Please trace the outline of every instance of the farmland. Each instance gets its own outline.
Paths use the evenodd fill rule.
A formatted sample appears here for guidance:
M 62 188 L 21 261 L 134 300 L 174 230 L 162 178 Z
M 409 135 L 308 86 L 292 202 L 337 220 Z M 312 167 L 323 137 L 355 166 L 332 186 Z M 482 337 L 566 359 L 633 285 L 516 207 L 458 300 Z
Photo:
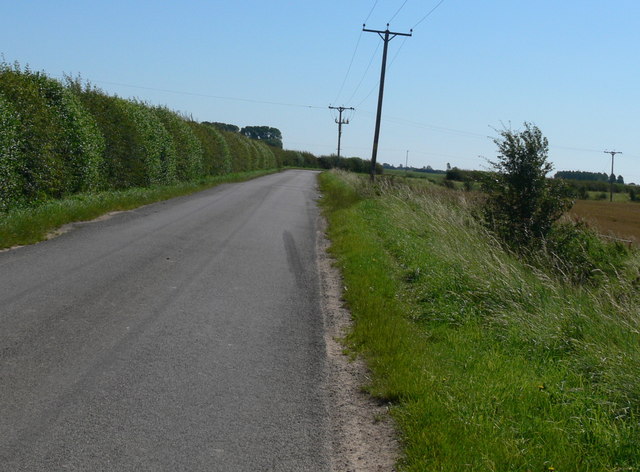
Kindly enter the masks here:
M 585 221 L 600 233 L 606 236 L 611 236 L 622 239 L 632 240 L 637 244 L 640 240 L 640 204 L 632 202 L 618 202 L 583 200 L 577 200 L 570 212 L 571 217 L 581 219 Z

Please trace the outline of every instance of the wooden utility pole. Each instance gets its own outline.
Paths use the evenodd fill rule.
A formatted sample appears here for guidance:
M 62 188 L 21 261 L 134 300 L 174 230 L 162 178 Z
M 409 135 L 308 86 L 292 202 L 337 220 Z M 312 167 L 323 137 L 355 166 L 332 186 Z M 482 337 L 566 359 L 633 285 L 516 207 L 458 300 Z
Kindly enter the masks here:
M 335 120 L 338 125 L 338 144 L 337 153 L 338 159 L 340 156 L 341 143 L 342 125 L 345 124 L 349 124 L 349 119 L 342 120 L 342 113 L 346 110 L 354 110 L 354 107 L 337 107 L 329 106 L 329 109 L 334 109 L 339 111 L 339 118 Z
M 385 31 L 365 29 L 366 25 L 363 24 L 363 32 L 369 32 L 376 33 L 383 39 L 384 43 L 379 92 L 377 112 L 373 146 L 371 162 L 371 171 L 370 175 L 371 181 L 375 181 L 375 170 L 378 147 L 383 98 L 385 77 L 388 45 L 389 41 L 397 36 L 412 36 L 412 30 L 408 33 L 389 32 L 389 23 Z
M 609 154 L 611 154 L 611 173 L 609 177 L 610 183 L 610 202 L 612 202 L 613 189 L 614 181 L 613 183 L 614 169 L 614 156 L 617 154 L 622 154 L 622 152 L 614 151 L 604 151 L 604 153 Z

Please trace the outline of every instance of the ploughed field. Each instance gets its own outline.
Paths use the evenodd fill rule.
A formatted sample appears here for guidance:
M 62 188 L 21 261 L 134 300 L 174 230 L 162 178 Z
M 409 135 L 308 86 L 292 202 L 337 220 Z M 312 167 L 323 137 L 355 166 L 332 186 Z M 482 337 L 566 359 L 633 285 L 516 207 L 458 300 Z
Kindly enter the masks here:
M 581 200 L 577 200 L 570 212 L 570 216 L 581 218 L 603 235 L 611 236 L 627 240 L 631 240 L 636 244 L 640 244 L 640 204 L 633 202 L 618 202 Z

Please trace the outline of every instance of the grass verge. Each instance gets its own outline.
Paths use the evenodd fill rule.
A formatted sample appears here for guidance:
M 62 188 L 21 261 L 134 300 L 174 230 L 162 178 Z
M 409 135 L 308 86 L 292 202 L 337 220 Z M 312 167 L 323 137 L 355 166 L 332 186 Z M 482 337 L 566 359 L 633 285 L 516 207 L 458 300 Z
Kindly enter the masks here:
M 128 210 L 155 202 L 193 193 L 224 183 L 244 181 L 278 171 L 279 170 L 259 170 L 254 171 L 207 177 L 191 182 L 185 182 L 173 185 L 129 189 L 117 191 L 106 191 L 97 193 L 79 194 L 64 199 L 48 201 L 39 206 L 11 211 L 0 215 L 0 249 L 21 245 L 31 244 L 45 239 L 48 234 L 65 224 L 78 221 L 88 221 L 110 212 Z
M 356 176 L 331 172 L 319 176 L 333 251 L 345 279 L 345 298 L 355 322 L 348 340 L 350 347 L 365 356 L 374 376 L 367 390 L 390 405 L 401 432 L 405 454 L 399 466 L 403 471 L 625 471 L 640 470 L 640 383 L 640 321 L 637 288 L 622 281 L 612 281 L 594 289 L 571 285 L 529 266 L 500 247 L 471 216 L 464 194 L 426 185 L 422 190 L 401 185 L 372 187 Z

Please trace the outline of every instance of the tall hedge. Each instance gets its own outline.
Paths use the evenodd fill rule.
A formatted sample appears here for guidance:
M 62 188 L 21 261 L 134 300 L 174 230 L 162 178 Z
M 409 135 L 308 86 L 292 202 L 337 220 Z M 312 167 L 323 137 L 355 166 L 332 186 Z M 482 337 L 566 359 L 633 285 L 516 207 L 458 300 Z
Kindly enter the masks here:
M 18 173 L 17 179 L 21 184 L 21 191 L 12 197 L 12 201 L 29 203 L 50 198 L 58 198 L 71 193 L 92 190 L 100 185 L 100 169 L 104 147 L 104 140 L 93 118 L 82 106 L 76 96 L 61 84 L 39 72 L 32 72 L 27 68 L 23 70 L 16 64 L 12 66 L 2 63 L 0 67 L 0 93 L 12 109 L 18 126 L 14 156 L 22 163 L 12 168 Z
M 221 132 L 212 125 L 204 123 L 198 123 L 194 121 L 188 121 L 187 123 L 199 140 L 203 150 L 203 171 L 205 175 L 220 175 L 232 172 L 231 161 L 231 156 L 229 147 Z
M 5 211 L 13 206 L 17 206 L 23 203 L 24 197 L 22 190 L 23 184 L 22 171 L 22 162 L 19 151 L 19 140 L 20 126 L 17 114 L 11 105 L 0 95 L 0 211 Z
M 77 192 L 168 184 L 196 179 L 203 176 L 281 167 L 285 165 L 309 165 L 309 154 L 282 150 L 232 131 L 218 129 L 210 123 L 195 123 L 164 107 L 151 106 L 143 102 L 111 96 L 90 84 L 68 77 L 64 85 L 40 72 L 0 63 L 0 212 Z
M 203 174 L 203 150 L 202 145 L 184 118 L 180 117 L 177 113 L 172 111 L 165 107 L 154 107 L 153 110 L 171 136 L 174 144 L 176 155 L 176 179 L 183 181 L 193 180 Z

